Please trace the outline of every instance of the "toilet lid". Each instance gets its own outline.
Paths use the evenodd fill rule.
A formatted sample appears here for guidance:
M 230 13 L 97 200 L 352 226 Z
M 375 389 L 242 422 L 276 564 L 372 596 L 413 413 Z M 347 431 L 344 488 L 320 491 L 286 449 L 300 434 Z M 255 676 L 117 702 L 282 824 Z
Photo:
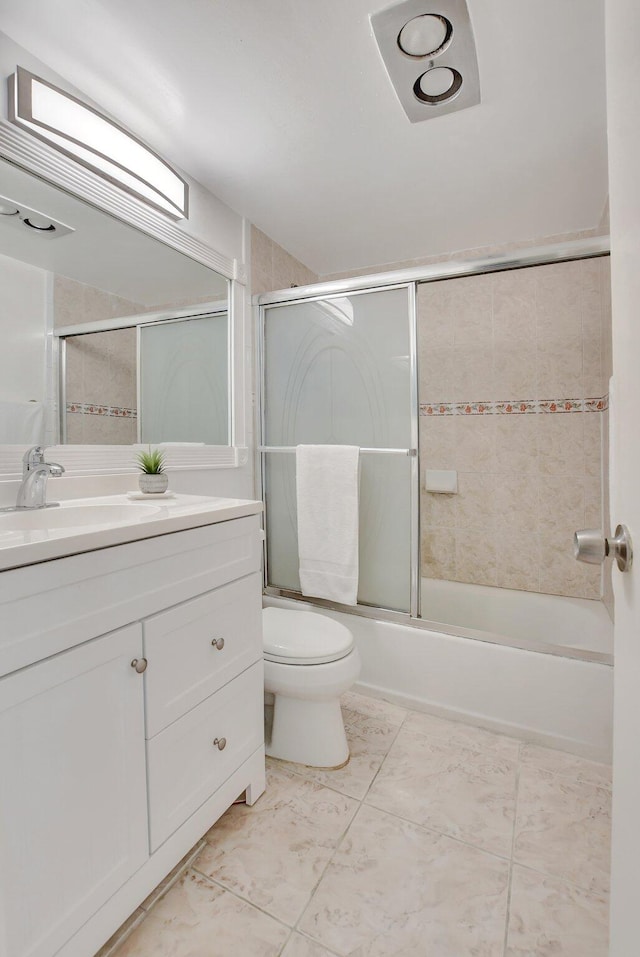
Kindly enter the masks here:
M 263 634 L 264 656 L 267 660 L 289 664 L 317 664 L 335 661 L 345 657 L 352 649 L 354 645 L 353 636 L 348 628 L 328 617 L 311 612 L 271 607 L 263 608 Z

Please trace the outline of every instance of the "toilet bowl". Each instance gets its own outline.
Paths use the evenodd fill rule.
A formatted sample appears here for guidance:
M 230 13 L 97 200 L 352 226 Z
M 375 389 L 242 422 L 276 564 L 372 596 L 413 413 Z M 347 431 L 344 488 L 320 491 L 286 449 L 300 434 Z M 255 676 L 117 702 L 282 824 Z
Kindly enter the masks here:
M 318 768 L 337 768 L 348 762 L 349 754 L 340 705 L 340 696 L 350 688 L 360 675 L 361 663 L 351 632 L 342 624 L 318 613 L 271 607 L 263 608 L 263 626 L 265 691 L 274 695 L 273 727 L 265 752 L 270 756 Z

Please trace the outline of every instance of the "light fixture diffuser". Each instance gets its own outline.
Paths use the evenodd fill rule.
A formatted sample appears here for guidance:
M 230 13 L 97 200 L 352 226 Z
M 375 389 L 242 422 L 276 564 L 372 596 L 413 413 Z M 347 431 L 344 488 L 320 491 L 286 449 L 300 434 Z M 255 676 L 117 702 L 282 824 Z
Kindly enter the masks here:
M 430 55 L 435 55 L 442 50 L 449 39 L 452 31 L 451 24 L 442 16 L 431 14 L 424 14 L 413 18 L 406 23 L 400 31 L 398 37 L 398 44 L 401 50 L 409 56 L 418 57 L 424 57 Z
M 412 124 L 480 104 L 480 89 L 478 67 L 471 21 L 466 0 L 403 0 L 401 2 L 372 14 L 370 20 L 382 60 L 402 107 Z
M 188 184 L 165 161 L 130 133 L 85 103 L 21 67 L 17 67 L 16 73 L 9 77 L 9 117 L 10 121 L 48 143 L 63 153 L 176 220 L 186 218 L 188 214 Z

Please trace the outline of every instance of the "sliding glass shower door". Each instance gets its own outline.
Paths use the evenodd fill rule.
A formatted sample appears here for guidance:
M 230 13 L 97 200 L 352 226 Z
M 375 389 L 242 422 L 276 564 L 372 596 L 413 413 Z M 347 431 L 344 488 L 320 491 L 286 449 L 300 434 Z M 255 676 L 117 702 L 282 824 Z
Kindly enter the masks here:
M 414 288 L 409 285 L 343 296 L 270 305 L 263 308 L 263 389 L 262 456 L 267 528 L 267 585 L 299 593 L 295 469 L 295 447 L 299 444 L 349 444 L 361 447 L 360 500 L 360 555 L 359 604 L 406 612 L 412 611 L 412 554 L 418 550 L 415 538 L 417 499 L 417 430 L 415 384 Z

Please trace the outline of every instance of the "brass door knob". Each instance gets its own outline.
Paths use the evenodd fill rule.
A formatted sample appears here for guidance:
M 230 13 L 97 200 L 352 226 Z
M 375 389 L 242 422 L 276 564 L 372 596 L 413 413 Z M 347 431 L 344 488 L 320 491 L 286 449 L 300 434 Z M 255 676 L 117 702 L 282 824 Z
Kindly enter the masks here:
M 213 745 L 218 748 L 221 752 L 226 746 L 227 742 L 225 737 L 218 738 L 214 738 Z

